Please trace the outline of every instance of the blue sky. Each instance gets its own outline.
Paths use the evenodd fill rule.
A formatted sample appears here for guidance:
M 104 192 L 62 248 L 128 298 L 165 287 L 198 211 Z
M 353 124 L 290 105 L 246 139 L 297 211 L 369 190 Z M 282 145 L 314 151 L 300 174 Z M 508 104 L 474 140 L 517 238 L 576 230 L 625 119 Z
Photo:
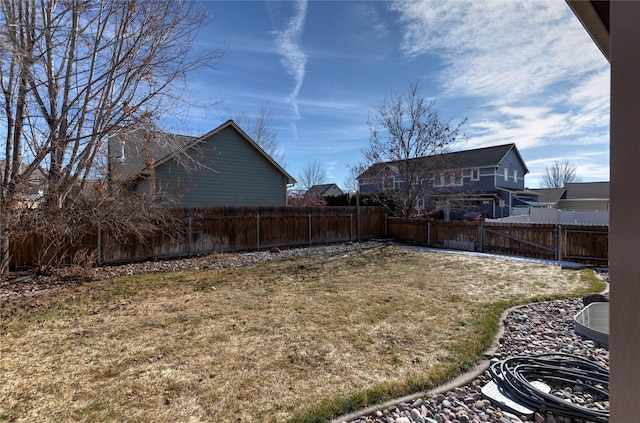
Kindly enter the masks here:
M 476 148 L 507 143 L 516 143 L 530 171 L 524 182 L 530 188 L 540 187 L 546 166 L 567 159 L 576 165 L 578 175 L 583 182 L 609 180 L 609 64 L 591 40 L 564 0 L 535 1 L 483 0 L 426 0 L 417 2 L 399 1 L 208 1 L 203 4 L 215 20 L 201 32 L 198 43 L 203 46 L 228 46 L 217 67 L 200 72 L 189 80 L 192 101 L 202 105 L 222 102 L 215 106 L 190 110 L 185 134 L 200 135 L 223 123 L 225 110 L 251 115 L 259 112 L 261 102 L 268 102 L 285 159 L 284 168 L 296 179 L 307 165 L 317 160 L 327 172 L 328 180 L 342 186 L 350 166 L 359 163 L 370 136 L 367 121 L 377 105 L 393 91 L 405 91 L 411 82 L 419 82 L 423 96 L 434 99 L 442 118 L 469 119 L 463 130 L 469 140 L 454 149 Z

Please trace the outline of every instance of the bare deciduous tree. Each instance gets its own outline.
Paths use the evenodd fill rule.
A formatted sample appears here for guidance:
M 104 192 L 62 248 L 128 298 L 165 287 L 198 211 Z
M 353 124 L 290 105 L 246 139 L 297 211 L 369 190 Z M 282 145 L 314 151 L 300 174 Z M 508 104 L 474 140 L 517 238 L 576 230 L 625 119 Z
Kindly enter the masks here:
M 299 181 L 298 182 L 303 189 L 306 190 L 310 189 L 313 185 L 323 184 L 327 182 L 327 176 L 326 172 L 322 166 L 317 160 L 308 164 L 303 169 L 299 176 Z
M 284 166 L 285 162 L 284 154 L 280 147 L 277 130 L 272 122 L 273 109 L 266 103 L 262 102 L 260 108 L 258 115 L 249 115 L 244 112 L 237 113 L 227 110 L 226 114 L 230 119 L 234 120 L 237 125 L 272 158 L 282 166 Z
M 359 186 L 357 178 L 364 170 L 362 166 L 357 165 L 355 166 L 349 166 L 347 175 L 344 179 L 343 184 L 346 192 L 350 194 L 356 194 L 359 190 Z
M 61 210 L 78 200 L 88 182 L 98 177 L 95 164 L 99 156 L 104 154 L 107 136 L 118 128 L 155 130 L 158 119 L 185 101 L 186 76 L 190 71 L 215 64 L 224 51 L 218 49 L 207 52 L 195 52 L 193 45 L 199 30 L 211 20 L 191 2 L 171 0 L 138 1 L 116 0 L 1 0 L 0 5 L 0 101 L 4 135 L 0 145 L 4 150 L 4 164 L 0 182 L 1 216 L 24 206 L 25 199 L 36 184 L 42 188 L 43 197 L 40 205 L 50 210 Z M 4 217 L 1 226 L 0 270 L 6 269 L 8 258 L 8 241 L 12 220 Z
M 544 186 L 548 188 L 562 188 L 568 183 L 578 182 L 579 178 L 576 173 L 577 171 L 576 166 L 567 160 L 555 161 L 551 167 L 547 166 L 545 175 L 543 177 L 542 181 Z
M 366 166 L 386 161 L 394 164 L 402 181 L 403 188 L 393 190 L 393 195 L 402 215 L 408 217 L 412 215 L 421 197 L 425 195 L 426 185 L 432 183 L 427 176 L 431 172 L 440 172 L 456 168 L 451 163 L 440 163 L 435 160 L 431 161 L 433 169 L 425 169 L 419 161 L 413 159 L 421 157 L 439 155 L 448 152 L 453 143 L 465 136 L 460 131 L 467 119 L 455 123 L 452 119 L 442 120 L 435 106 L 435 100 L 429 100 L 421 96 L 418 82 L 410 84 L 408 90 L 403 93 L 393 93 L 376 108 L 373 120 L 369 119 L 370 139 L 368 148 L 363 151 Z

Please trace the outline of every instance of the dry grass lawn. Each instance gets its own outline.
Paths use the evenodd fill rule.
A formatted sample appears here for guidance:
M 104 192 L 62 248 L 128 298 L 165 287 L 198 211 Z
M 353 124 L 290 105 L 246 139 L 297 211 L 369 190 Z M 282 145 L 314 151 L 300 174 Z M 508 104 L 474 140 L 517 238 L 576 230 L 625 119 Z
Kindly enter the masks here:
M 69 421 L 204 422 L 242 422 L 321 421 L 338 413 L 392 396 L 428 388 L 469 367 L 486 347 L 496 329 L 496 318 L 505 306 L 534 299 L 579 295 L 602 288 L 591 271 L 562 270 L 558 267 L 494 259 L 434 253 L 387 246 L 361 252 L 278 260 L 240 268 L 138 276 L 90 283 L 37 297 L 0 304 L 0 421 L 39 422 Z

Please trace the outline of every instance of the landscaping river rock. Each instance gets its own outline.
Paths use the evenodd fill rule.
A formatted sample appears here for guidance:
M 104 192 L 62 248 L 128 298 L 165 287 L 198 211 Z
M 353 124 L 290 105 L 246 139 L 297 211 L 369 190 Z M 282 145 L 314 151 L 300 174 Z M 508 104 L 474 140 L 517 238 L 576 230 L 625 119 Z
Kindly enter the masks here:
M 574 330 L 573 318 L 583 307 L 583 299 L 570 299 L 532 304 L 510 310 L 504 321 L 504 330 L 493 353 L 493 359 L 498 360 L 510 357 L 530 356 L 546 353 L 563 353 L 586 359 L 609 369 L 609 351 L 590 340 L 578 336 Z M 524 415 L 512 412 L 482 395 L 481 389 L 492 380 L 489 371 L 485 371 L 467 383 L 446 392 L 422 396 L 347 420 L 352 423 L 478 423 L 483 422 L 512 423 L 534 421 L 538 423 L 584 423 L 588 421 L 545 412 L 540 410 L 532 415 Z M 608 399 L 598 399 L 576 387 L 580 384 L 576 382 L 553 387 L 551 393 L 567 401 L 602 412 L 609 409 Z M 608 279 L 608 274 L 600 274 L 604 279 Z M 342 418 L 336 421 L 347 421 Z

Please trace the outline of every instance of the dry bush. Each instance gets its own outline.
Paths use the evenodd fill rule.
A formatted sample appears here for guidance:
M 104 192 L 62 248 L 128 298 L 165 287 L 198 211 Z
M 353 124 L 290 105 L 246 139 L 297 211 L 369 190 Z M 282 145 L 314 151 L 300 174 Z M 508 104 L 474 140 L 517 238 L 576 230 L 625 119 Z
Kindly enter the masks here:
M 98 185 L 75 201 L 67 203 L 61 208 L 44 206 L 23 211 L 18 215 L 11 235 L 13 247 L 32 243 L 38 251 L 34 265 L 38 273 L 49 273 L 61 265 L 72 265 L 76 269 L 83 272 L 96 264 L 97 251 L 84 248 L 86 237 L 96 236 L 98 230 L 106 232 L 113 238 L 124 242 L 127 238 L 132 236 L 143 242 L 147 242 L 155 234 L 167 232 L 175 236 L 182 236 L 184 232 L 184 221 L 171 209 L 166 207 L 161 198 L 150 199 L 124 192 L 113 195 Z

